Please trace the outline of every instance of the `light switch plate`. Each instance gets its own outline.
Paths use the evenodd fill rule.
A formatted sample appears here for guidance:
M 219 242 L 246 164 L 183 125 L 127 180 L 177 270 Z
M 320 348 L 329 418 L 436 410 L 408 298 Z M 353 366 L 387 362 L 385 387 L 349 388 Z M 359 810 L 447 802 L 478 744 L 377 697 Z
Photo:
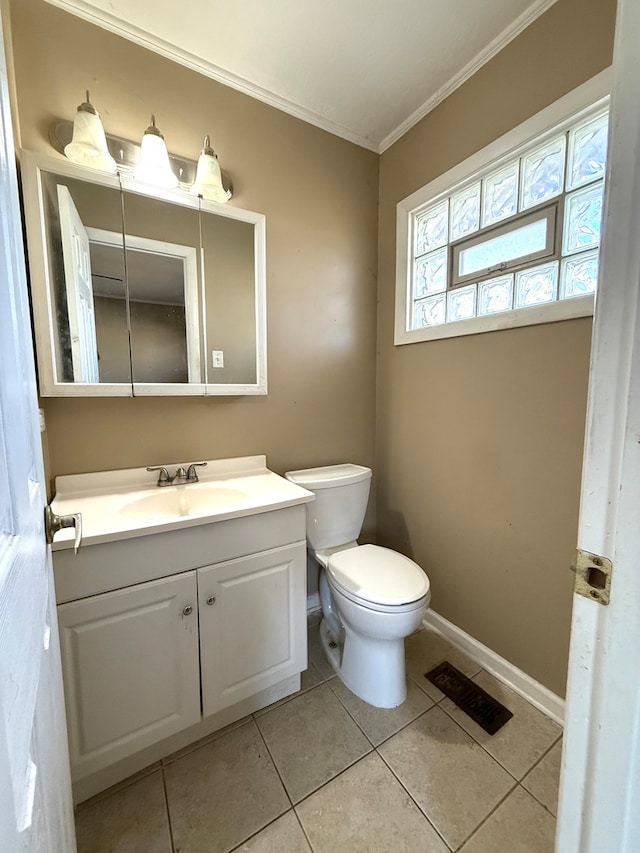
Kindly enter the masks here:
M 224 368 L 224 351 L 218 351 L 214 350 L 212 353 L 212 368 Z

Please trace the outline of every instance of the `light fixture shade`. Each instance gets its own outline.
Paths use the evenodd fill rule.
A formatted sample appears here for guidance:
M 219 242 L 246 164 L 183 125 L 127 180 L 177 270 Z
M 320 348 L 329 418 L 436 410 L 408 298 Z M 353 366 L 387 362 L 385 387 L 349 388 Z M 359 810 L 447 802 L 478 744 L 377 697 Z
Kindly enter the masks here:
M 90 101 L 90 94 L 87 90 L 85 102 L 78 106 L 74 122 L 72 142 L 65 146 L 64 152 L 68 159 L 76 163 L 113 173 L 116 171 L 116 163 L 108 150 L 104 129 L 97 111 Z
M 225 203 L 231 198 L 231 192 L 225 189 L 222 182 L 221 170 L 218 159 L 210 144 L 209 136 L 204 137 L 204 146 L 198 159 L 195 182 L 191 188 L 190 192 L 205 199 L 212 200 L 219 203 Z
M 178 186 L 178 179 L 172 170 L 164 138 L 155 125 L 155 117 L 151 115 L 151 124 L 143 135 L 140 148 L 140 157 L 137 165 L 134 170 L 134 178 L 146 183 L 165 188 L 174 188 Z

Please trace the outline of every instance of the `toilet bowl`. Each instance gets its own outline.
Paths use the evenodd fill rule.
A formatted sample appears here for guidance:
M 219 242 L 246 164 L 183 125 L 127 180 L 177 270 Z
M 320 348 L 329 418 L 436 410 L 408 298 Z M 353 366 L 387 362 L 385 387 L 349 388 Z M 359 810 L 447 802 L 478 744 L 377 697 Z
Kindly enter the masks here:
M 349 689 L 362 700 L 377 707 L 390 708 L 400 705 L 406 697 L 404 638 L 420 626 L 430 599 L 430 584 L 427 576 L 415 562 L 393 550 L 370 544 L 358 545 L 356 538 L 361 529 L 369 491 L 371 470 L 357 465 L 339 465 L 286 473 L 285 477 L 316 493 L 316 501 L 306 505 L 308 549 L 320 567 L 319 590 L 323 617 L 320 626 L 321 645 L 333 669 Z

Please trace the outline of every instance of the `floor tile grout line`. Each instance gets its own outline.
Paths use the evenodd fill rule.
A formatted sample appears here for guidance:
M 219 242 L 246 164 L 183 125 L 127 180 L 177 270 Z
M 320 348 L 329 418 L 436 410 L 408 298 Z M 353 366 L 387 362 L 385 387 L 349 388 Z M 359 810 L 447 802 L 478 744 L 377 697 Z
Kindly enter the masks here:
M 168 795 L 165 776 L 164 773 L 164 767 L 161 767 L 160 770 L 162 782 L 165 806 L 168 824 L 171 849 L 172 853 L 175 853 L 175 845 L 173 831 L 170 808 L 169 807 Z
M 254 720 L 269 755 L 291 804 L 294 809 L 299 804 L 339 776 L 365 757 L 375 751 L 375 747 L 364 733 L 363 734 L 368 745 L 367 751 L 355 759 L 339 772 L 315 788 L 295 803 L 290 795 L 286 785 L 275 760 L 268 746 L 258 720 Z M 308 694 L 326 684 L 333 696 L 342 704 L 327 682 L 322 682 L 321 684 L 315 685 L 306 692 Z M 350 718 L 353 719 L 345 707 L 345 710 Z M 358 725 L 354 720 L 357 727 L 362 731 Z M 261 715 L 260 719 L 266 715 Z
M 245 844 L 290 811 L 294 810 L 293 804 L 275 761 L 269 749 L 263 734 L 252 713 L 251 717 L 262 741 L 284 791 L 291 807 L 276 816 L 250 835 L 242 840 L 228 852 L 231 853 L 238 850 Z
M 292 807 L 295 809 L 304 802 L 352 768 L 361 761 L 376 752 L 375 747 L 371 747 L 366 752 L 351 762 L 345 767 L 329 779 L 323 782 L 296 802 Z
M 285 792 L 285 794 L 292 808 L 294 808 L 294 804 L 277 764 L 269 748 L 265 737 L 257 720 L 253 720 L 255 724 L 268 755 L 272 763 L 281 784 Z
M 422 680 L 426 680 L 424 674 L 420 680 L 411 674 L 407 673 L 407 678 L 412 681 L 414 685 L 418 687 L 425 695 L 429 697 L 434 704 L 438 704 L 443 701 L 448 697 L 444 694 L 439 698 L 435 698 L 425 689 L 423 685 Z M 433 687 L 440 693 L 442 692 L 430 682 L 427 682 Z
M 474 734 L 466 729 L 452 714 L 442 703 L 448 698 L 445 694 L 442 700 L 436 703 L 452 722 L 453 722 L 475 742 L 482 750 L 519 783 L 530 773 L 533 769 L 549 752 L 563 735 L 562 731 L 545 750 L 524 773 L 520 780 L 514 773 L 505 766 L 502 761 L 490 752 L 485 745 L 478 740 Z M 547 720 L 551 718 L 545 716 Z
M 548 749 L 525 775 L 519 783 L 523 789 L 525 791 L 531 796 L 557 821 L 557 808 L 558 804 L 556 800 L 556 813 L 552 812 L 546 804 L 542 802 L 537 795 L 524 785 L 524 782 L 528 776 L 532 773 L 535 768 L 539 766 L 542 762 L 562 739 L 563 735 L 561 734 Z
M 554 821 L 557 821 L 557 814 L 555 814 L 550 810 L 548 806 L 543 803 L 535 794 L 528 789 L 520 782 L 519 785 L 523 790 L 525 792 L 536 801 L 536 803 L 545 809 L 545 810 Z M 556 806 L 556 812 L 557 810 L 557 804 Z
M 293 809 L 294 814 L 312 853 L 316 853 L 312 843 L 307 831 L 295 807 Z
M 520 784 L 520 780 L 507 768 L 502 763 L 502 762 L 493 755 L 469 732 L 453 717 L 449 713 L 446 709 L 438 704 L 438 706 L 451 722 L 455 724 L 458 728 L 472 740 L 474 744 L 481 748 L 483 752 L 513 779 L 516 784 Z
M 363 735 L 372 748 L 375 749 L 375 745 L 351 712 L 328 682 L 327 683 L 333 696 L 337 699 L 341 706 Z
M 433 829 L 449 850 L 453 850 L 440 831 L 429 817 L 404 783 L 398 776 L 382 754 L 375 748 L 376 753 L 404 791 L 414 804 L 418 810 Z
M 243 846 L 253 839 L 283 817 L 291 812 L 295 813 L 294 807 L 292 807 L 279 814 L 265 824 L 250 835 L 242 840 L 235 846 L 226 853 L 235 853 Z
M 561 732 L 560 734 L 538 759 L 536 761 L 534 765 L 528 770 L 523 779 L 528 775 L 545 759 L 558 743 L 562 740 L 564 732 Z
M 329 685 L 329 687 L 344 709 L 358 727 L 362 733 L 369 742 L 374 750 L 375 750 L 389 739 L 403 730 L 420 718 L 435 706 L 434 700 L 426 694 L 427 698 L 433 703 L 432 706 L 419 713 L 416 717 L 402 725 L 396 730 L 377 744 L 373 742 L 365 730 L 360 724 L 356 718 L 343 701 L 338 693 Z
M 415 723 L 436 706 L 434 702 L 432 705 L 421 712 L 413 719 L 405 723 L 396 730 L 382 740 L 378 744 L 374 744 L 374 749 L 378 750 L 382 745 L 386 743 L 398 734 L 403 731 L 414 723 Z
M 509 790 L 490 811 L 455 850 L 459 850 L 470 841 L 473 836 L 480 830 L 495 813 L 508 798 L 510 796 L 520 787 L 522 787 L 519 782 L 516 782 Z

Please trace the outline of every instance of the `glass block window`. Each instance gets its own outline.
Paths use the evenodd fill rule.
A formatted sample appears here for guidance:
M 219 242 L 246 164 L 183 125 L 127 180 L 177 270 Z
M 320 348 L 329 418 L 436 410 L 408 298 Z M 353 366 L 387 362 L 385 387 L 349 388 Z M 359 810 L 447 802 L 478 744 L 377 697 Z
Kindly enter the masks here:
M 518 192 L 519 162 L 516 161 L 484 178 L 482 182 L 482 225 L 487 226 L 502 220 L 516 213 L 518 208 L 517 200 Z
M 488 315 L 502 312 L 510 310 L 513 306 L 513 297 L 514 279 L 513 275 L 509 275 L 489 280 L 480 284 L 478 300 L 479 298 L 478 315 Z
M 451 200 L 451 241 L 477 231 L 480 225 L 480 206 L 481 184 L 478 182 L 453 196 Z
M 579 119 L 568 121 L 499 160 L 409 213 L 410 228 L 410 263 L 406 331 L 489 317 L 511 311 L 524 311 L 563 300 L 573 300 L 593 294 L 596 290 L 607 150 L 608 108 L 601 106 L 581 112 Z

